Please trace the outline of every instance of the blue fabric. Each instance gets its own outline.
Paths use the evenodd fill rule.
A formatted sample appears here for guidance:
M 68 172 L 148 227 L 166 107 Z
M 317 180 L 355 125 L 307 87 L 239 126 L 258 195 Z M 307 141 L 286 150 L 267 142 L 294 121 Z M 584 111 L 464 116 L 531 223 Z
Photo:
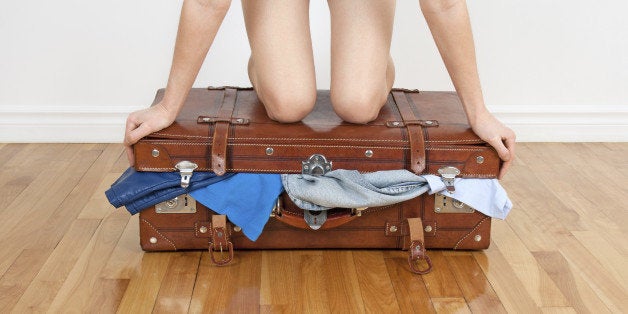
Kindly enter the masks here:
M 455 192 L 448 192 L 440 177 L 432 175 L 424 175 L 423 177 L 427 180 L 430 187 L 430 194 L 438 193 L 462 202 L 492 218 L 505 219 L 513 205 L 506 192 L 497 179 L 456 178 L 454 182 Z
M 196 189 L 202 188 L 217 182 L 227 179 L 233 175 L 228 173 L 222 176 L 218 176 L 212 172 L 194 172 L 191 178 L 190 185 L 186 188 L 180 188 L 181 175 L 177 172 L 138 172 L 130 166 L 112 185 L 110 189 L 105 192 L 106 197 L 113 206 L 117 208 L 124 206 L 132 214 L 136 214 L 141 210 L 190 192 Z
M 511 209 L 513 205 L 497 179 L 455 179 L 455 192 L 449 193 L 440 177 L 432 175 L 418 176 L 406 170 L 381 171 L 363 174 L 353 170 L 344 170 L 340 169 L 328 172 L 322 176 L 315 177 L 307 175 L 289 174 L 282 175 L 283 184 L 289 196 L 297 206 L 303 209 L 320 211 L 335 207 L 351 208 L 360 207 L 375 207 L 398 203 L 418 196 L 426 192 L 430 194 L 439 193 L 458 200 L 491 217 L 504 219 Z
M 278 197 L 283 191 L 280 175 L 276 174 L 262 174 L 238 173 L 229 178 L 197 190 L 191 192 L 190 195 L 199 202 L 217 213 L 226 215 L 231 222 L 240 227 L 245 235 L 253 241 L 257 240 L 269 218 Z
M 369 173 L 361 173 L 355 170 L 338 169 L 320 176 L 283 174 L 282 181 L 285 189 L 293 202 L 302 209 L 318 211 L 331 209 L 335 207 L 344 208 L 376 207 L 399 203 L 416 197 L 430 190 L 426 180 L 406 170 L 381 171 Z

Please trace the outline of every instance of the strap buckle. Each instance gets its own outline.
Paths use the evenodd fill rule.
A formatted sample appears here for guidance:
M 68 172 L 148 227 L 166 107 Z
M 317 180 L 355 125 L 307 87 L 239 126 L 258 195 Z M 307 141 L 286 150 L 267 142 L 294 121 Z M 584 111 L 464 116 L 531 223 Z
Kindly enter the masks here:
M 432 269 L 432 263 L 430 258 L 426 254 L 425 248 L 422 241 L 412 241 L 409 251 L 408 261 L 410 269 L 413 273 L 419 274 L 423 275 L 429 273 Z M 427 267 L 422 269 L 419 265 L 421 260 L 425 260 Z
M 213 263 L 218 266 L 223 266 L 229 263 L 233 260 L 234 254 L 233 245 L 231 241 L 227 241 L 226 248 L 228 254 L 229 255 L 225 256 L 222 243 L 220 244 L 218 250 L 213 243 L 210 242 L 209 247 L 209 251 L 210 257 Z M 220 253 L 220 259 L 216 259 L 215 253 L 219 251 Z

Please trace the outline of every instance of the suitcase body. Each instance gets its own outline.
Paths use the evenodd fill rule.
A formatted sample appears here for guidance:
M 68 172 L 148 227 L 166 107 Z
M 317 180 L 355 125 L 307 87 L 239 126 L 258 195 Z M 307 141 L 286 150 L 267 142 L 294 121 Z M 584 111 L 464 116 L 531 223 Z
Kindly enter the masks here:
M 478 138 L 471 130 L 457 95 L 450 92 L 422 92 L 398 89 L 393 90 L 376 120 L 366 125 L 351 124 L 341 121 L 331 107 L 328 91 L 319 91 L 314 111 L 300 123 L 282 124 L 269 120 L 253 89 L 229 88 L 192 89 L 181 112 L 174 124 L 141 140 L 134 147 L 137 171 L 181 171 L 182 187 L 195 171 L 213 171 L 219 175 L 227 172 L 302 173 L 309 157 L 319 153 L 329 160 L 333 169 L 354 169 L 364 172 L 386 170 L 407 169 L 417 174 L 441 175 L 447 184 L 455 177 L 495 178 L 500 168 L 500 161 L 495 150 Z M 485 249 L 490 243 L 490 218 L 466 205 L 443 196 L 425 195 L 400 203 L 378 208 L 334 209 L 329 212 L 327 221 L 320 230 L 311 230 L 303 219 L 303 211 L 294 205 L 286 195 L 282 195 L 259 239 L 253 242 L 244 237 L 237 226 L 226 225 L 223 229 L 235 249 L 356 248 L 385 248 L 408 249 L 413 243 L 408 218 L 419 218 L 426 248 L 467 249 Z M 143 210 L 140 214 L 140 240 L 143 249 L 149 251 L 191 249 L 208 249 L 215 241 L 214 212 L 184 194 L 177 199 Z M 164 91 L 159 90 L 154 103 L 162 99 Z M 320 172 L 328 171 L 325 165 L 318 165 Z

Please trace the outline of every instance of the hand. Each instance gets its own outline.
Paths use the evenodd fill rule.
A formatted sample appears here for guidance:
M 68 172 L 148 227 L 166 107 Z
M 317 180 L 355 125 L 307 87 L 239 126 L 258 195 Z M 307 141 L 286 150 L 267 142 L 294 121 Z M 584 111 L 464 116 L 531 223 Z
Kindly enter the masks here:
M 511 129 L 507 127 L 498 120 L 489 112 L 485 112 L 478 116 L 472 126 L 472 128 L 479 137 L 495 148 L 499 156 L 504 162 L 497 179 L 502 179 L 510 166 L 515 157 L 515 134 Z
M 142 138 L 152 133 L 165 128 L 172 124 L 177 114 L 169 111 L 162 103 L 159 103 L 149 108 L 130 113 L 126 122 L 126 130 L 124 139 L 124 143 L 128 160 L 132 167 L 134 164 L 134 158 L 132 146 L 134 144 Z

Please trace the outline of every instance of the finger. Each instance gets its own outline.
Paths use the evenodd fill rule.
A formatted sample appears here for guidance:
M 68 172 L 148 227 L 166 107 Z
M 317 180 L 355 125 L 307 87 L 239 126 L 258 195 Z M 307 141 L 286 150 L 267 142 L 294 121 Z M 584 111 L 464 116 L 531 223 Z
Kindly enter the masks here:
M 149 126 L 145 123 L 142 123 L 136 128 L 127 133 L 126 137 L 125 138 L 125 145 L 130 146 L 134 144 L 142 138 L 151 133 L 152 133 L 152 131 Z
M 503 179 L 503 178 L 507 172 L 510 167 L 512 163 L 512 160 L 510 160 L 503 163 L 499 173 L 498 175 L 498 179 Z
M 505 162 L 510 160 L 511 158 L 509 151 L 504 144 L 501 139 L 502 138 L 494 138 L 488 141 L 488 142 L 497 152 L 499 157 Z
M 127 158 L 131 167 L 135 166 L 134 165 L 134 153 L 132 147 L 128 146 L 125 148 L 126 152 Z
M 510 159 L 511 161 L 515 159 L 515 148 L 516 144 L 514 136 L 513 137 L 509 137 L 505 139 L 505 145 L 508 150 L 510 154 Z

